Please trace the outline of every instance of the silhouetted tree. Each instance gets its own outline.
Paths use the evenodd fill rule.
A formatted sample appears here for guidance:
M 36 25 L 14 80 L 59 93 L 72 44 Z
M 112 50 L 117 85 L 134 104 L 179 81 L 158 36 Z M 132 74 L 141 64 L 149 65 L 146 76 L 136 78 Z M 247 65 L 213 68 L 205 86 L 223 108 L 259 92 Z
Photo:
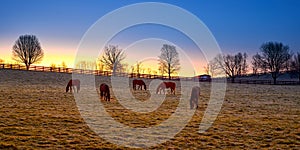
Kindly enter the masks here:
M 231 78 L 231 82 L 233 83 L 235 79 L 235 77 L 241 75 L 242 73 L 243 67 L 243 63 L 244 63 L 247 61 L 243 59 L 246 58 L 241 54 L 243 53 L 239 53 L 235 55 L 222 55 L 220 54 L 215 57 L 214 60 L 211 61 L 211 66 L 214 66 L 216 72 L 221 69 L 225 72 L 228 77 Z M 221 72 L 220 70 L 219 72 Z
M 260 48 L 261 54 L 257 54 L 260 55 L 259 63 L 263 66 L 265 66 L 271 74 L 273 79 L 274 84 L 276 84 L 276 81 L 279 75 L 279 72 L 284 68 L 284 64 L 292 57 L 292 53 L 289 51 L 289 47 L 286 45 L 281 44 L 283 43 L 273 42 L 269 42 L 262 44 L 262 46 Z
M 104 50 L 104 54 L 102 56 L 100 60 L 106 68 L 107 70 L 111 70 L 113 72 L 113 76 L 117 71 L 122 71 L 122 66 L 123 68 L 122 62 L 125 58 L 126 57 L 122 49 L 119 49 L 118 46 L 110 45 L 108 46 L 106 46 Z
M 252 62 L 252 66 L 253 74 L 257 75 L 255 74 L 257 74 L 259 69 L 260 69 L 262 65 L 259 63 L 261 63 L 260 60 L 261 59 L 259 54 L 257 54 L 252 57 L 252 61 L 251 64 Z
M 177 51 L 176 52 L 176 47 L 172 45 L 164 44 L 161 50 L 161 54 L 162 55 L 158 56 L 159 60 L 159 66 L 160 64 L 159 71 L 160 69 L 163 75 L 164 72 L 168 73 L 169 79 L 171 79 L 171 74 L 178 72 L 180 70 L 180 66 L 179 55 Z
M 12 59 L 20 63 L 24 63 L 26 65 L 26 69 L 29 70 L 30 65 L 36 63 L 38 63 L 43 60 L 42 59 L 44 55 L 43 51 L 37 37 L 33 35 L 21 35 L 15 43 L 12 49 Z
M 247 74 L 248 68 L 247 60 L 248 56 L 247 53 L 244 53 L 243 56 L 243 61 L 241 71 L 242 69 L 242 74 L 245 75 Z
M 209 61 L 208 65 L 209 73 L 213 78 L 214 76 L 219 74 L 221 69 L 219 65 L 218 66 L 218 61 L 215 59 L 217 58 L 214 59 L 210 61 Z
M 138 60 L 136 64 L 135 67 L 136 65 L 135 69 L 138 77 L 140 77 L 140 73 L 142 69 L 142 62 L 138 62 Z
M 293 71 L 297 72 L 299 80 L 300 82 L 300 53 L 299 52 L 295 55 L 294 56 L 292 60 L 292 67 Z

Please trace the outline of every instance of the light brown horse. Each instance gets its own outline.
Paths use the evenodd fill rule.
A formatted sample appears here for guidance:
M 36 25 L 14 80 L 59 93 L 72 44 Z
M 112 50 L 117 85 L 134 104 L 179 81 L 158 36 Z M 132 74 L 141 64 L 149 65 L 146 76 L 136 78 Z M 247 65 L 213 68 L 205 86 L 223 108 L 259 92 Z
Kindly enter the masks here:
M 171 95 L 173 92 L 174 96 L 175 94 L 176 83 L 174 82 L 162 82 L 157 88 L 156 93 L 157 95 L 159 91 L 160 95 L 162 90 L 165 95 L 165 90 L 166 88 L 170 88 L 171 90 Z
M 106 101 L 110 101 L 110 93 L 109 86 L 107 84 L 103 83 L 100 85 L 100 95 L 102 100 L 104 96 L 104 100 Z
M 198 106 L 198 102 L 200 94 L 200 87 L 198 86 L 194 86 L 192 89 L 190 100 L 190 109 L 192 109 L 194 108 L 195 105 L 197 110 Z
M 146 87 L 146 86 L 145 82 L 142 80 L 134 79 L 133 82 L 133 90 L 136 90 L 136 85 L 138 85 L 138 89 L 142 90 L 142 86 L 144 86 L 144 90 L 148 89 Z
M 70 92 L 72 92 L 72 87 L 75 93 L 75 88 L 73 87 L 76 87 L 77 94 L 79 92 L 80 88 L 80 80 L 76 79 L 72 79 L 74 80 L 69 80 L 69 81 L 66 87 L 66 91 L 67 93 L 70 89 Z

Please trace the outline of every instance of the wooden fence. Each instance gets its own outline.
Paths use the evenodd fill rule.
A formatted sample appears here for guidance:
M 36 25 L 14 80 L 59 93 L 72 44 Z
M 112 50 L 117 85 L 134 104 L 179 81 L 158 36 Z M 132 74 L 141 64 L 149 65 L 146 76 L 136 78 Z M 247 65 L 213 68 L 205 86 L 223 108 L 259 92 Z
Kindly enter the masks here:
M 265 84 L 269 85 L 274 84 L 273 81 L 274 80 L 256 80 L 248 79 L 250 80 L 246 79 L 237 79 L 233 82 L 235 83 L 244 84 Z M 276 80 L 276 85 L 300 85 L 300 82 L 298 81 L 282 81 L 278 80 L 277 82 Z M 231 82 L 231 79 L 229 79 L 228 82 Z
M 111 76 L 113 72 L 109 71 L 93 70 L 77 69 L 69 68 L 58 67 L 54 67 L 36 66 L 32 65 L 29 67 L 29 71 L 33 71 L 50 72 L 67 73 L 86 74 L 100 76 Z M 168 76 L 154 75 L 150 74 L 146 74 L 128 73 L 123 73 L 118 72 L 113 75 L 117 76 L 133 78 L 138 78 L 157 79 L 168 79 Z M 26 66 L 18 64 L 0 64 L 0 69 L 4 69 L 21 70 L 27 70 L 26 67 Z M 187 77 L 171 76 L 171 80 L 178 80 L 180 79 L 191 80 L 195 79 L 192 77 Z
M 111 76 L 112 72 L 111 71 L 91 70 L 77 69 L 69 68 L 57 67 L 53 67 L 37 66 L 31 65 L 29 69 L 31 71 L 51 72 L 66 73 L 87 74 L 99 76 Z M 127 77 L 132 78 L 138 78 L 157 79 L 161 79 L 163 80 L 168 79 L 168 76 L 155 75 L 149 74 L 126 73 L 125 73 L 115 73 L 115 76 Z M 273 80 L 262 80 L 242 79 L 235 79 L 234 83 L 245 84 L 273 84 Z M 0 69 L 5 69 L 22 70 L 26 70 L 26 66 L 18 64 L 0 64 Z M 178 80 L 193 81 L 197 81 L 198 79 L 194 77 L 187 77 L 171 76 L 171 80 Z M 300 81 L 277 81 L 277 85 L 300 85 Z M 213 82 L 224 82 L 224 80 L 213 79 Z M 231 83 L 230 79 L 229 77 L 227 82 Z

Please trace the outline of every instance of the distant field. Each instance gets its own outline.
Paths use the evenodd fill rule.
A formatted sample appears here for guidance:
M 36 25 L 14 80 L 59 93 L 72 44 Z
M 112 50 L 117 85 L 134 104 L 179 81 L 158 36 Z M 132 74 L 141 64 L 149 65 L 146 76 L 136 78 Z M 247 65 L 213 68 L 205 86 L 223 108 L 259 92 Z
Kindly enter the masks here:
M 119 149 L 123 149 L 126 147 L 121 147 L 103 139 L 90 130 L 81 117 L 77 108 L 73 95 L 69 93 L 65 93 L 65 88 L 66 84 L 71 77 L 71 74 L 60 73 L 7 70 L 0 70 L 0 149 L 98 149 L 106 148 Z M 213 126 L 204 133 L 198 133 L 199 124 L 201 120 L 209 99 L 209 83 L 201 83 L 201 90 L 200 107 L 195 114 L 187 126 L 171 140 L 152 148 L 153 149 L 188 149 L 222 148 L 229 149 L 248 149 L 263 148 L 272 149 L 276 148 L 289 149 L 299 149 L 300 145 L 300 86 L 249 85 L 245 84 L 227 84 L 227 88 L 226 95 L 223 106 L 219 115 Z M 180 95 L 177 92 L 176 96 L 167 96 L 166 100 L 158 110 L 148 114 L 139 114 L 123 109 L 114 109 L 123 107 L 116 100 L 113 95 L 111 103 L 104 103 L 108 113 L 118 121 L 129 126 L 136 127 L 147 127 L 158 124 L 170 116 L 178 104 L 177 100 Z M 142 91 L 135 91 L 134 94 L 138 99 L 145 100 L 149 97 L 149 93 Z M 109 77 L 96 77 L 97 84 L 104 82 L 108 82 Z M 149 84 L 150 80 L 147 80 L 145 84 Z

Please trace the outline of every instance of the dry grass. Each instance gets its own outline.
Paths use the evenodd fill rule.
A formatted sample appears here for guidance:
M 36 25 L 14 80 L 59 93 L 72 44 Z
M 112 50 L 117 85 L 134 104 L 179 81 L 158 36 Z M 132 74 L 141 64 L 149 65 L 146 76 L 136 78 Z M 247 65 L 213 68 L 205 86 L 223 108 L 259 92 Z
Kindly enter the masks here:
M 111 149 L 122 149 L 126 148 L 110 143 L 99 137 L 85 124 L 78 111 L 72 94 L 65 92 L 65 85 L 72 75 L 67 74 L 31 72 L 22 71 L 0 70 L 0 149 L 98 149 L 108 148 Z M 202 93 L 200 107 L 188 125 L 179 133 L 174 138 L 167 142 L 152 148 L 157 149 L 202 149 L 206 148 L 245 149 L 264 148 L 269 149 L 280 148 L 284 149 L 299 148 L 300 144 L 300 86 L 245 85 L 241 84 L 228 84 L 225 100 L 221 111 L 217 119 L 209 130 L 202 134 L 198 133 L 198 128 L 209 97 L 209 85 L 204 82 L 201 86 Z M 157 110 L 148 114 L 142 114 L 123 109 L 121 105 L 113 98 L 112 103 L 104 103 L 107 110 L 117 121 L 132 127 L 148 127 L 158 124 L 169 117 L 175 109 L 178 103 L 179 93 L 175 96 L 168 96 L 162 106 Z M 142 101 L 149 97 L 149 93 L 142 91 L 135 91 L 134 95 Z M 97 83 L 104 82 L 108 82 L 106 77 L 98 77 Z

